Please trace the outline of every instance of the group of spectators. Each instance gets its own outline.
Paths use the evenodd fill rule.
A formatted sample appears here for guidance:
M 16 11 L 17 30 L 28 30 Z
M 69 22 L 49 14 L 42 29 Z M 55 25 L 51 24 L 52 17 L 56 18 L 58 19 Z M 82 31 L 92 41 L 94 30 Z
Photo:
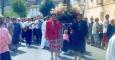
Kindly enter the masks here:
M 103 47 L 105 50 L 107 46 L 110 38 L 115 34 L 115 19 L 110 20 L 108 14 L 106 15 L 104 20 L 100 20 L 99 18 L 95 18 L 95 19 L 92 17 L 89 19 L 85 17 L 85 18 L 79 13 L 74 13 L 73 16 L 73 22 L 67 23 L 61 23 L 57 17 L 57 15 L 56 14 L 52 14 L 48 16 L 44 19 L 43 18 L 39 16 L 32 18 L 10 18 L 0 17 L 0 55 L 2 59 L 3 60 L 11 60 L 9 51 L 11 50 L 17 50 L 20 44 L 20 43 L 25 42 L 27 47 L 29 47 L 31 46 L 33 41 L 37 42 L 35 43 L 41 46 L 40 47 L 44 49 L 45 48 L 47 47 L 50 50 L 51 54 L 51 59 L 54 60 L 54 55 L 55 57 L 55 60 L 58 60 L 59 55 L 60 57 L 60 52 L 63 51 L 65 55 L 66 54 L 70 54 L 73 53 L 75 57 L 75 60 L 76 60 L 78 55 L 80 58 L 78 59 L 82 59 L 82 57 L 86 51 L 86 42 L 91 45 L 97 47 Z M 9 49 L 10 46 L 10 50 Z M 55 55 L 54 54 L 55 52 Z

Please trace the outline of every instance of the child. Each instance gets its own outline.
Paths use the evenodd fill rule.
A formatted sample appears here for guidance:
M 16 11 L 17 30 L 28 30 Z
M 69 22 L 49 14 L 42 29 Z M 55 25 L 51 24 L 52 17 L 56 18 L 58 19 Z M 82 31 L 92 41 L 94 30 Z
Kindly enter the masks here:
M 65 31 L 64 29 L 63 40 L 63 44 L 62 51 L 67 52 L 69 47 L 69 36 L 67 28 Z

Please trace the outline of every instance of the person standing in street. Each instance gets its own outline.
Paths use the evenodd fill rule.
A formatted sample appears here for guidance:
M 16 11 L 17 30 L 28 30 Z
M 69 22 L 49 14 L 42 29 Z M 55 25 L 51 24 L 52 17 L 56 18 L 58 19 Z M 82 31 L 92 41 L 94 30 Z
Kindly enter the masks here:
M 115 19 L 112 19 L 110 24 L 108 25 L 107 34 L 107 39 L 109 40 L 113 35 L 114 33 L 115 35 Z M 107 42 L 108 42 L 108 41 L 107 40 Z
M 12 44 L 13 46 L 13 50 L 17 50 L 19 44 L 21 31 L 21 26 L 19 22 L 18 23 L 16 18 L 13 18 L 13 27 L 14 25 L 13 34 Z
M 115 34 L 113 34 L 113 35 L 110 39 L 108 45 L 106 53 L 106 60 L 115 60 Z
M 7 28 L 11 36 L 12 38 L 13 36 L 13 32 L 14 28 L 13 21 L 12 22 L 11 18 L 9 18 L 9 23 L 7 24 Z M 13 48 L 12 44 L 11 46 L 10 44 L 10 50 L 14 49 Z
M 9 20 L 8 27 L 7 27 L 11 35 L 12 36 L 13 36 L 13 32 L 14 28 L 13 22 L 10 17 Z
M 62 52 L 63 50 L 65 55 L 66 54 L 68 53 L 69 45 L 69 33 L 67 29 L 65 29 L 63 35 L 63 43 Z
M 57 19 L 56 16 L 56 14 L 52 14 L 50 20 L 49 19 L 46 23 L 46 39 L 48 40 L 49 48 L 50 52 L 51 50 L 51 59 L 53 60 L 53 53 L 55 53 L 55 60 L 58 60 L 58 58 L 61 48 L 62 42 L 60 38 L 61 24 Z
M 81 57 L 84 55 L 85 51 L 85 42 L 86 44 L 85 39 L 87 33 L 86 28 L 85 24 L 86 25 L 85 23 L 84 25 L 84 21 L 80 18 L 82 18 L 80 13 L 76 13 L 75 16 L 74 23 L 72 23 L 71 27 L 71 31 L 70 44 L 70 49 L 74 51 L 75 60 L 77 60 L 77 54 L 80 58 L 78 59 L 81 60 Z
M 48 41 L 46 39 L 46 33 L 45 35 L 46 31 L 46 23 L 50 18 L 50 16 L 47 16 L 45 19 L 45 20 L 42 25 L 41 29 L 42 33 L 41 46 L 42 49 L 47 48 L 48 48 Z
M 25 36 L 26 42 L 26 46 L 29 47 L 31 45 L 32 41 L 32 27 L 33 23 L 32 22 L 32 18 L 27 18 L 27 21 L 25 23 L 25 28 L 24 26 L 25 34 L 26 38 Z
M 40 46 L 42 35 L 41 29 L 43 21 L 42 23 L 42 17 L 41 16 L 37 16 L 36 18 L 35 25 L 36 28 L 34 30 L 34 35 L 35 35 L 37 39 L 37 42 Z
M 88 23 L 88 36 L 89 42 L 92 46 L 94 43 L 94 41 L 92 33 L 92 28 L 94 21 L 93 22 L 93 17 L 90 18 L 90 23 Z
M 98 46 L 100 41 L 99 40 L 99 26 L 100 28 L 99 22 L 99 18 L 96 18 L 94 23 L 92 27 L 92 33 L 94 40 L 94 46 L 98 47 L 100 46 Z
M 105 20 L 103 22 L 103 40 L 102 41 L 104 50 L 107 46 L 107 31 L 109 23 L 109 17 L 108 13 L 105 17 Z
M 12 40 L 11 36 L 8 30 L 8 29 L 3 26 L 4 22 L 3 24 L 3 19 L 4 18 L 0 17 L 0 60 L 11 60 L 11 57 L 9 51 L 9 45 L 11 44 L 11 40 Z

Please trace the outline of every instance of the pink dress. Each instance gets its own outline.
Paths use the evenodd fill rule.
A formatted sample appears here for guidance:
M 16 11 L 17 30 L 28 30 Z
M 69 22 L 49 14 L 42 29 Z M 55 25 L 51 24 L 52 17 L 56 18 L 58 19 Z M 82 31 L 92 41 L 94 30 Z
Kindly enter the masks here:
M 11 36 L 8 30 L 9 29 L 3 28 L 5 27 L 0 27 L 0 54 L 4 53 L 8 51 L 9 51 L 9 45 L 11 42 Z

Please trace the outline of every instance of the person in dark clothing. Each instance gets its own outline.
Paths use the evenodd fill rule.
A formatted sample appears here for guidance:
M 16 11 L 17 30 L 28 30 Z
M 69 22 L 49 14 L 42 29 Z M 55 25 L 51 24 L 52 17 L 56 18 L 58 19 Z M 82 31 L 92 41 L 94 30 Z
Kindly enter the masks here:
M 25 30 L 26 30 L 25 34 L 26 38 L 25 37 L 26 41 L 26 46 L 29 47 L 31 45 L 32 41 L 32 25 L 33 23 L 31 18 L 28 18 L 28 19 L 25 24 L 26 25 Z
M 14 20 L 13 25 L 14 25 L 13 36 L 12 43 L 14 50 L 17 50 L 20 39 L 21 29 L 20 23 L 17 22 L 16 18 L 13 18 L 13 22 Z
M 84 48 L 84 52 L 86 52 L 86 47 L 85 49 L 86 45 L 86 41 L 88 41 L 88 18 L 86 16 L 83 20 L 84 22 L 84 24 L 85 28 L 84 26 L 85 30 L 85 37 Z M 81 15 L 81 17 L 84 17 L 82 15 Z M 82 19 L 82 18 L 81 18 L 81 19 Z
M 112 19 L 111 22 L 112 23 L 108 25 L 107 33 L 108 41 L 113 35 L 114 33 L 115 35 L 115 19 Z
M 77 14 L 75 20 L 75 21 L 76 22 L 72 23 L 71 30 L 72 32 L 70 38 L 70 45 L 71 51 L 72 49 L 75 53 L 75 60 L 77 59 L 76 53 L 77 54 L 80 56 L 80 60 L 81 58 L 81 56 L 84 52 L 85 54 L 85 37 L 87 33 L 86 29 L 86 25 L 82 19 L 81 20 L 81 15 L 79 14 Z

